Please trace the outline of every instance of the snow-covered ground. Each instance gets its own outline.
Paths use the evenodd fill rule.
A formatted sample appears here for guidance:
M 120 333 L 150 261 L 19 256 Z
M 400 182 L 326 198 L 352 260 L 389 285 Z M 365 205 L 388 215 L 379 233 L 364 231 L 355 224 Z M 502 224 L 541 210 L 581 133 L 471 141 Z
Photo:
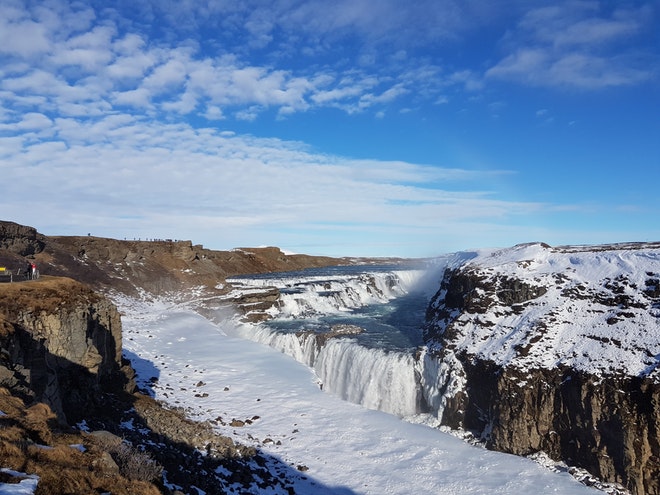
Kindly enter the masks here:
M 0 469 L 1 472 L 21 480 L 17 483 L 0 483 L 0 495 L 33 495 L 37 487 L 39 479 L 36 475 L 29 475 L 11 470 L 7 469 Z
M 403 421 L 393 416 L 349 403 L 320 390 L 318 380 L 311 369 L 268 346 L 232 336 L 232 323 L 215 324 L 184 307 L 160 302 L 142 303 L 123 301 L 124 351 L 132 361 L 142 385 L 151 387 L 156 397 L 172 405 L 183 407 L 197 420 L 215 420 L 221 417 L 225 426 L 218 424 L 218 432 L 232 437 L 240 443 L 259 446 L 269 457 L 293 466 L 297 494 L 398 494 L 423 493 L 461 494 L 573 494 L 598 492 L 579 483 L 563 470 L 551 470 L 531 460 L 485 450 L 435 428 Z M 241 427 L 226 426 L 232 419 L 251 420 Z M 149 378 L 158 377 L 157 385 L 150 386 Z M 296 471 L 297 466 L 305 466 L 307 471 Z

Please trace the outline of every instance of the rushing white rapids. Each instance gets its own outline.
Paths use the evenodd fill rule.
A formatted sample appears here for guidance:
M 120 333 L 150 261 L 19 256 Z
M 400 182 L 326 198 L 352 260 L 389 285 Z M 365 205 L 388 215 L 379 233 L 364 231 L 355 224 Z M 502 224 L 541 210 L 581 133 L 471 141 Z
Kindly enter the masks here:
M 227 279 L 235 288 L 232 296 L 248 291 L 265 290 L 275 287 L 281 292 L 278 304 L 269 311 L 271 316 L 279 318 L 296 318 L 350 311 L 371 304 L 384 303 L 408 293 L 422 278 L 426 272 L 425 270 L 404 270 L 392 271 L 356 272 L 354 267 L 343 268 L 342 273 L 333 273 L 331 268 L 327 274 L 304 275 L 300 271 L 293 275 L 283 274 L 279 277 L 273 274 L 263 277 L 258 276 Z M 313 270 L 317 273 L 321 270 Z
M 432 374 L 437 371 L 437 363 L 427 357 L 423 349 L 412 346 L 403 351 L 365 346 L 352 336 L 335 336 L 327 339 L 327 334 L 310 331 L 307 322 L 320 316 L 347 313 L 370 305 L 387 303 L 414 292 L 426 292 L 432 287 L 437 287 L 440 268 L 436 265 L 434 270 L 382 270 L 372 267 L 350 268 L 354 273 L 317 273 L 311 276 L 299 273 L 290 275 L 228 279 L 237 290 L 253 291 L 258 288 L 264 289 L 277 287 L 281 294 L 279 304 L 269 311 L 276 320 L 293 320 L 295 325 L 287 331 L 278 330 L 266 324 L 247 324 L 239 326 L 239 336 L 266 344 L 287 354 L 315 370 L 323 389 L 348 401 L 402 417 L 413 416 L 428 410 L 427 404 L 433 404 L 435 412 L 442 407 L 442 398 L 433 396 L 441 392 L 435 384 Z M 423 307 L 420 312 L 419 331 L 421 336 Z M 424 297 L 419 300 L 425 305 L 428 299 Z

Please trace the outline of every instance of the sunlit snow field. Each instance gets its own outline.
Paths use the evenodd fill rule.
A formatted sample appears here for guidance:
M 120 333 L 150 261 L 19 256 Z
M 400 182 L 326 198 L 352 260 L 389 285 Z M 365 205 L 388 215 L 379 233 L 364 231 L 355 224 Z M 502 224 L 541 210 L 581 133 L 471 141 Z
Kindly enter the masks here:
M 291 358 L 265 345 L 234 337 L 230 323 L 217 325 L 189 310 L 162 302 L 140 303 L 126 301 L 122 304 L 125 354 L 132 360 L 142 386 L 151 387 L 156 397 L 170 404 L 185 407 L 191 416 L 199 420 L 212 420 L 222 417 L 224 422 L 258 418 L 244 427 L 217 426 L 218 432 L 232 437 L 238 442 L 258 446 L 274 460 L 279 460 L 294 467 L 307 466 L 306 472 L 291 471 L 297 477 L 296 494 L 404 494 L 417 493 L 460 494 L 599 493 L 582 485 L 565 472 L 554 472 L 529 459 L 488 451 L 434 428 L 403 421 L 393 416 L 346 402 L 321 390 L 317 378 L 310 369 Z M 152 376 L 159 378 L 155 387 L 148 384 Z

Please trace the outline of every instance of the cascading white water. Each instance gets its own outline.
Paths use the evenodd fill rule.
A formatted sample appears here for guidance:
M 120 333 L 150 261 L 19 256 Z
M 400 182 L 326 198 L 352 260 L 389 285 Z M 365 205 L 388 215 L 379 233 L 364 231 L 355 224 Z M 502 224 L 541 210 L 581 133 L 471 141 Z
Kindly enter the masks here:
M 340 337 L 326 338 L 305 329 L 303 324 L 297 332 L 278 331 L 263 324 L 245 324 L 237 326 L 240 336 L 272 346 L 314 369 L 325 390 L 341 397 L 345 400 L 402 417 L 414 416 L 431 408 L 431 413 L 441 412 L 444 407 L 446 394 L 453 393 L 460 384 L 456 375 L 427 353 L 412 348 L 405 352 L 365 347 L 352 338 Z M 420 282 L 429 277 L 426 270 L 396 270 L 398 271 L 365 272 L 343 276 L 325 276 L 282 278 L 243 278 L 229 280 L 239 290 L 253 290 L 257 288 L 277 287 L 280 292 L 279 304 L 271 311 L 271 315 L 280 319 L 289 319 L 346 312 L 372 304 L 387 302 L 404 295 L 412 289 L 426 290 L 430 287 L 420 287 Z
M 419 372 L 417 364 L 412 354 L 400 352 L 389 352 L 378 349 L 367 348 L 348 338 L 330 338 L 323 345 L 319 345 L 315 334 L 308 332 L 298 334 L 277 332 L 263 326 L 252 327 L 242 326 L 241 336 L 266 344 L 287 354 L 314 369 L 325 390 L 339 396 L 345 400 L 402 417 L 414 415 L 420 412 L 420 403 L 423 399 L 419 383 Z
M 322 381 L 325 389 L 348 401 L 360 404 L 368 408 L 380 410 L 401 417 L 413 415 L 419 412 L 420 391 L 417 380 L 413 356 L 398 352 L 386 352 L 382 350 L 365 348 L 348 339 L 330 339 L 322 349 L 313 368 Z
M 295 318 L 346 312 L 371 304 L 384 303 L 407 293 L 426 272 L 422 270 L 400 270 L 393 272 L 371 272 L 329 277 L 325 276 L 310 276 L 293 279 L 283 278 L 253 278 L 245 277 L 228 279 L 227 282 L 232 284 L 237 292 L 252 290 L 259 288 L 277 288 L 280 292 L 278 304 L 268 311 L 273 317 L 286 318 L 291 317 Z

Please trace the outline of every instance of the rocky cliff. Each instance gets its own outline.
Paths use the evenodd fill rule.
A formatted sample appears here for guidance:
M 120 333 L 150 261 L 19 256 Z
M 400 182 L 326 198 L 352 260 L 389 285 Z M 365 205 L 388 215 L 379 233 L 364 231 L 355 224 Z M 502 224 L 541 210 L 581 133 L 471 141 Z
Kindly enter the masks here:
M 120 316 L 113 304 L 87 287 L 70 279 L 44 277 L 39 280 L 22 283 L 3 284 L 0 288 L 0 344 L 3 361 L 0 367 L 0 384 L 36 401 L 48 404 L 62 422 L 71 424 L 98 405 L 102 392 L 132 389 L 130 367 L 121 360 L 122 339 Z
M 172 294 L 179 298 L 182 293 L 197 293 L 201 290 L 208 296 L 225 295 L 232 290 L 230 284 L 224 283 L 227 278 L 237 275 L 300 270 L 308 268 L 343 265 L 374 260 L 354 258 L 337 258 L 299 254 L 285 254 L 277 247 L 239 248 L 228 251 L 210 250 L 186 240 L 121 240 L 88 236 L 46 236 L 39 233 L 34 228 L 0 220 L 0 267 L 6 267 L 14 273 L 24 269 L 27 260 L 36 262 L 41 274 L 68 277 L 87 284 L 106 294 L 124 293 L 133 296 L 158 296 Z
M 0 251 L 5 251 L 11 255 L 26 256 L 33 255 L 40 252 L 44 249 L 46 242 L 45 236 L 39 234 L 35 228 L 21 225 L 11 222 L 0 221 Z
M 473 431 L 489 448 L 522 455 L 544 452 L 571 465 L 582 467 L 602 479 L 623 485 L 635 494 L 660 494 L 660 245 L 645 244 L 605 246 L 594 248 L 555 248 L 535 243 L 479 255 L 458 269 L 448 270 L 429 307 L 425 336 L 434 358 L 449 365 L 434 388 L 445 392 L 441 399 L 429 397 L 429 401 L 436 401 L 444 425 Z

